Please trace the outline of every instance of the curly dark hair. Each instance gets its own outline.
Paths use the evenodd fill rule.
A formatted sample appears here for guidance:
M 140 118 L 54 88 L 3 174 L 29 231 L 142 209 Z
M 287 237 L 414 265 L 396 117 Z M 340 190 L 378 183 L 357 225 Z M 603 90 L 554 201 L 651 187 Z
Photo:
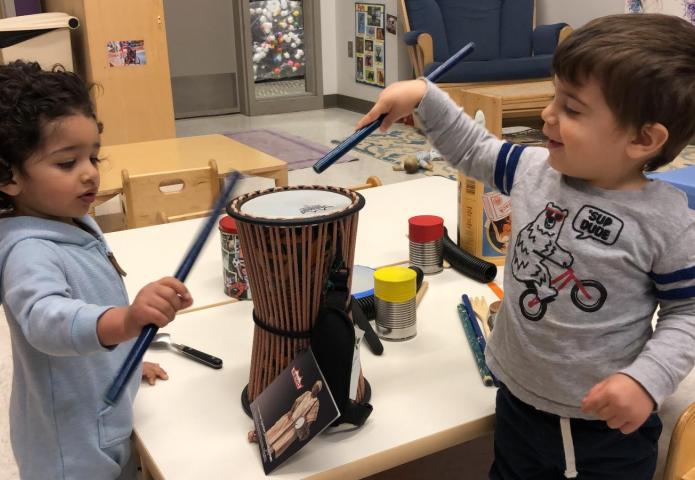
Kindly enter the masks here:
M 88 87 L 79 76 L 66 70 L 60 65 L 56 65 L 50 71 L 42 70 L 38 63 L 18 60 L 6 65 L 0 65 L 0 185 L 6 185 L 12 180 L 13 168 L 20 172 L 24 171 L 24 164 L 28 158 L 40 148 L 43 140 L 42 131 L 47 122 L 69 115 L 78 114 L 97 120 Z M 12 211 L 13 203 L 11 198 L 0 191 L 0 212 Z M 97 122 L 100 134 L 103 126 Z

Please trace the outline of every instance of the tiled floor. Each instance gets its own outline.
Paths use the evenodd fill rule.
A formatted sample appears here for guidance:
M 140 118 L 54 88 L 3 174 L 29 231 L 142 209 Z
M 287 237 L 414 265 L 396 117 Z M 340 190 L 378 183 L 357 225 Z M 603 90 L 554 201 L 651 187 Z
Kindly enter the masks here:
M 12 368 L 12 364 L 11 349 L 8 326 L 4 314 L 4 310 L 0 306 L 0 480 L 14 480 L 18 478 L 17 470 L 10 444 L 9 435 L 9 420 L 8 416 L 9 400 L 9 396 L 11 388 Z
M 337 139 L 342 140 L 354 132 L 357 121 L 361 118 L 360 114 L 336 108 L 313 111 L 252 117 L 240 115 L 232 115 L 180 120 L 176 122 L 177 137 L 214 133 L 241 131 L 257 128 L 278 129 L 330 147 L 336 146 L 330 142 Z M 368 156 L 356 154 L 361 159 L 356 162 L 349 162 L 333 165 L 321 174 L 316 174 L 311 168 L 289 171 L 289 184 L 329 184 L 339 186 L 348 186 L 362 183 L 370 175 L 378 175 L 384 184 L 388 184 L 415 178 L 421 174 L 407 175 L 402 172 L 393 171 L 391 163 L 375 160 Z
M 258 128 L 265 128 L 281 130 L 333 148 L 332 140 L 343 140 L 354 132 L 357 121 L 361 118 L 360 114 L 336 108 L 312 111 L 250 117 L 239 114 L 176 120 L 177 137 L 182 137 L 215 133 L 222 133 L 242 131 Z M 311 167 L 290 171 L 288 176 L 290 185 L 309 184 L 326 184 L 338 186 L 349 186 L 364 183 L 367 177 L 374 175 L 378 176 L 384 184 L 393 183 L 413 179 L 424 175 L 420 173 L 409 175 L 401 171 L 394 171 L 391 163 L 378 160 L 352 151 L 351 155 L 359 158 L 358 161 L 335 164 L 320 174 L 315 173 Z M 242 180 L 235 191 L 239 194 L 261 188 L 272 187 L 272 180 L 257 177 Z M 96 209 L 98 215 L 112 214 L 120 211 L 119 199 L 115 198 Z

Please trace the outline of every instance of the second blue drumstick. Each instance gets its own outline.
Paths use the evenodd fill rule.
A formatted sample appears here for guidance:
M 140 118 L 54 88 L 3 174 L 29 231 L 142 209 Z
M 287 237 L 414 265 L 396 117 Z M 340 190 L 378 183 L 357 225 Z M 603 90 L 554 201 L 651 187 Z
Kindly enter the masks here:
M 235 171 L 228 175 L 225 187 L 213 205 L 212 212 L 201 228 L 174 275 L 179 281 L 184 282 L 200 253 L 216 222 L 219 213 L 227 202 L 241 174 Z M 125 386 L 136 369 L 158 330 L 157 326 L 151 324 L 144 327 L 107 392 L 104 399 L 107 404 L 112 405 L 117 402 Z

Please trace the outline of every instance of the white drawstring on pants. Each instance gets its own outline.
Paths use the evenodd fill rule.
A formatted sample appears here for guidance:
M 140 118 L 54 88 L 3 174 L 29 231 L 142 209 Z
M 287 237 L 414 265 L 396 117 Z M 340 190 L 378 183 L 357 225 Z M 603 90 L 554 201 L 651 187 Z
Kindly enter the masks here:
M 564 474 L 565 478 L 575 478 L 579 475 L 576 469 L 575 454 L 571 431 L 570 419 L 565 417 L 560 417 L 560 426 L 564 452 L 566 468 Z

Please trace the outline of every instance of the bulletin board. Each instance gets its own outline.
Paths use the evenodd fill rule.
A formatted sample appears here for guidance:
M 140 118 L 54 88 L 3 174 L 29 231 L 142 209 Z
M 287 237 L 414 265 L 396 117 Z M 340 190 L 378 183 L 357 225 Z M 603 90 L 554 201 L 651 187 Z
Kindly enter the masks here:
M 355 3 L 355 14 L 356 18 L 355 35 L 356 81 L 383 88 L 385 84 L 385 4 Z

